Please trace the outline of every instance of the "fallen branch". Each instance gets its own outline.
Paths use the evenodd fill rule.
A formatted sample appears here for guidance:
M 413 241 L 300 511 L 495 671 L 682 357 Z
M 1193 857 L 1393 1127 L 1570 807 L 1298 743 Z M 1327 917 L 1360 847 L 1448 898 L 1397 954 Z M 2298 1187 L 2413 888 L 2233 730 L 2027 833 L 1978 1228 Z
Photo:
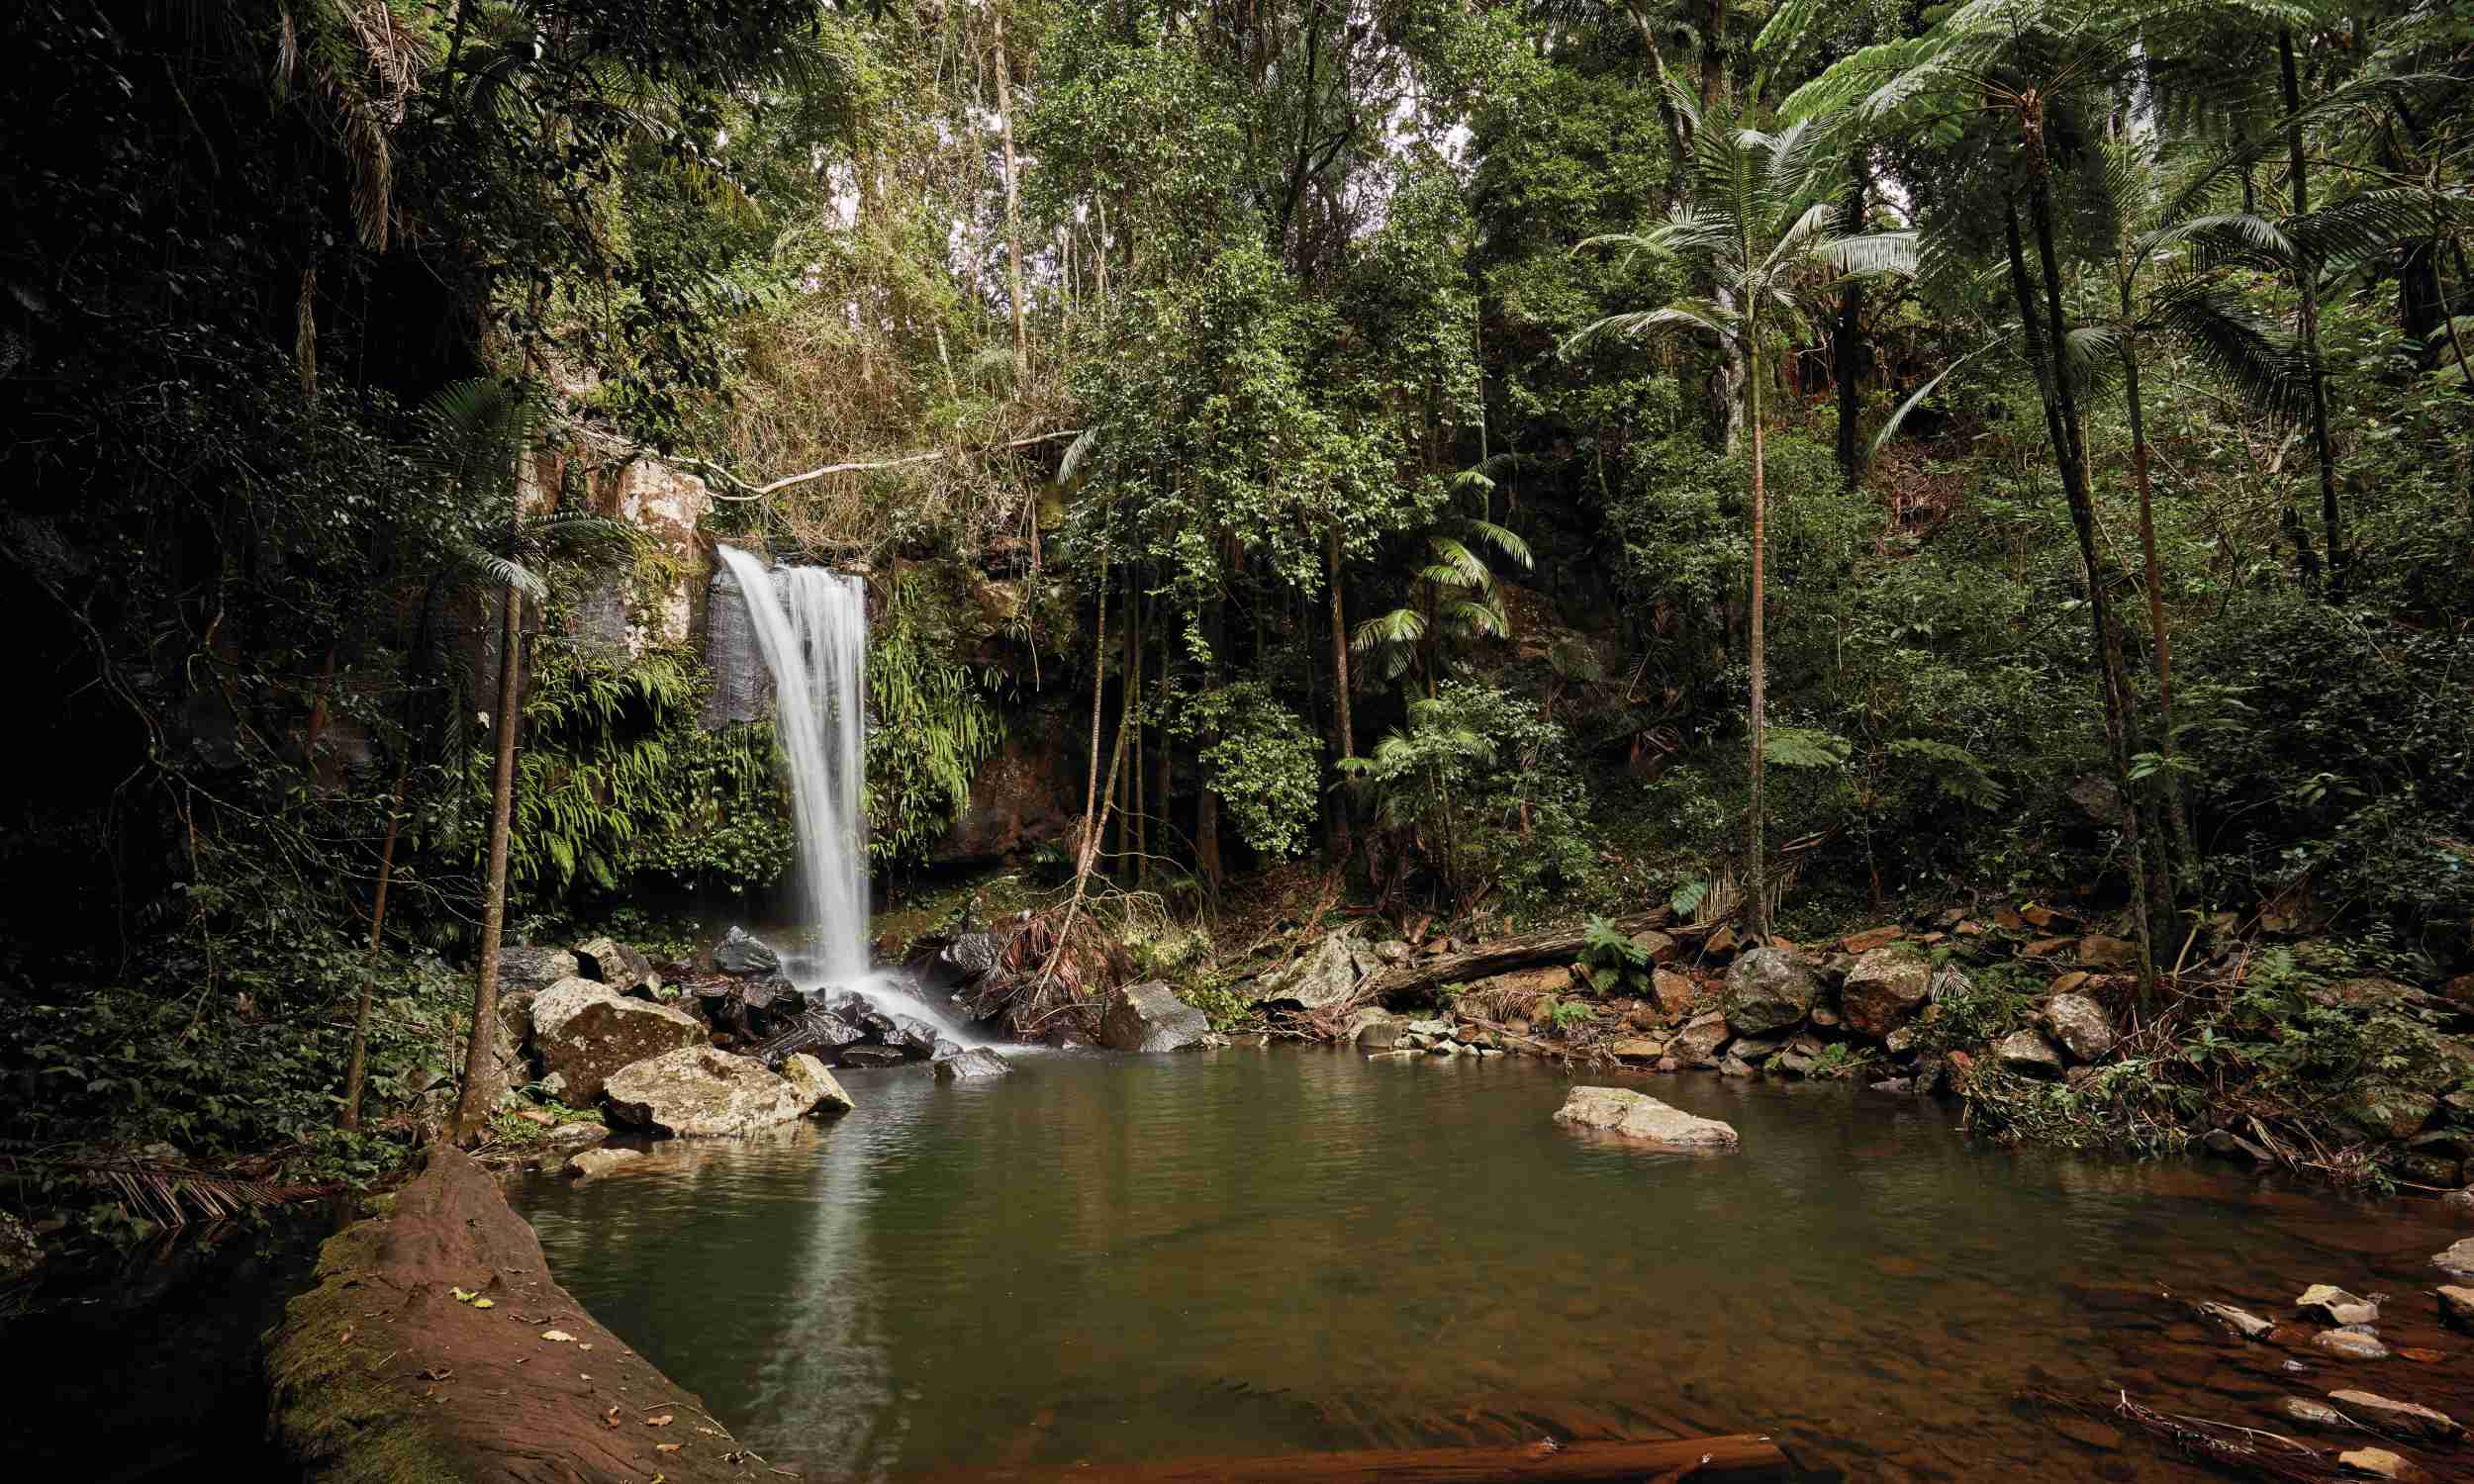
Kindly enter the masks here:
M 1567 962 L 1578 957 L 1586 941 L 1586 927 L 1570 927 L 1494 940 L 1465 952 L 1390 967 L 1369 976 L 1360 987 L 1369 998 L 1382 998 L 1420 988 L 1434 988 L 1549 962 Z M 1662 926 L 1672 916 L 1664 908 L 1614 921 L 1611 925 L 1627 934 Z
M 1770 1438 L 1751 1434 L 1680 1439 L 1549 1442 L 1489 1446 L 1306 1453 L 1257 1458 L 1215 1458 L 1039 1468 L 994 1468 L 935 1474 L 937 1484 L 1493 1484 L 1497 1481 L 1560 1481 L 1564 1484 L 1605 1484 L 1649 1478 L 1790 1477 L 1792 1463 Z
M 839 474 L 878 472 L 971 454 L 1007 451 L 1081 435 L 1082 429 L 1068 429 L 1011 440 L 982 448 L 929 450 L 888 459 L 831 464 L 758 485 L 751 485 L 719 466 L 701 459 L 683 458 L 677 462 L 709 470 L 749 493 L 739 495 L 715 494 L 716 499 L 740 501 L 757 500 L 789 487 Z

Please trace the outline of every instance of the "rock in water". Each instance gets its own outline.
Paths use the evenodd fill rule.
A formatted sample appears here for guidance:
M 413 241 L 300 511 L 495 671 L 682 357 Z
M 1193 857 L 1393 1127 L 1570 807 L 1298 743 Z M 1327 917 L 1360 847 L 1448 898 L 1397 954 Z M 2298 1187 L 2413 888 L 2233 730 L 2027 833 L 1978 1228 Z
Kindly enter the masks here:
M 2342 1326 L 2375 1324 L 2379 1317 L 2379 1308 L 2376 1303 L 2331 1285 L 2315 1284 L 2307 1288 L 2295 1301 L 2297 1309 L 2305 1313 L 2318 1312 L 2332 1324 Z
M 579 964 L 574 955 L 562 949 L 512 945 L 501 949 L 498 956 L 499 989 L 502 996 L 514 991 L 541 989 L 561 979 L 579 975 Z
M 699 1046 L 684 1048 L 627 1066 L 610 1076 L 603 1089 L 613 1116 L 622 1123 L 669 1137 L 710 1137 L 739 1135 L 795 1121 L 814 1106 L 811 1094 L 753 1060 Z
M 586 1178 L 598 1177 L 643 1158 L 642 1153 L 636 1150 L 596 1148 L 579 1153 L 567 1159 L 565 1167 L 570 1174 Z
M 2077 1060 L 2084 1063 L 2097 1061 L 2112 1052 L 2118 1038 L 2104 1009 L 2091 997 L 2073 991 L 2053 995 L 2046 1005 L 2044 1019 L 2057 1041 Z
M 855 1102 L 815 1056 L 800 1053 L 785 1057 L 778 1067 L 779 1074 L 796 1088 L 802 1097 L 809 1100 L 809 1113 L 817 1115 L 846 1112 L 855 1108 Z
M 1178 998 L 1168 984 L 1156 980 L 1118 988 L 1108 998 L 1100 1026 L 1100 1043 L 1112 1051 L 1150 1053 L 1169 1052 L 1199 1045 L 1211 1031 L 1205 1013 Z
M 2309 1427 L 2336 1430 L 2350 1430 L 2353 1426 L 2351 1420 L 2328 1405 L 2309 1398 L 2287 1397 L 2280 1400 L 2277 1410 L 2289 1421 Z
M 533 1042 L 547 1072 L 565 1077 L 564 1100 L 587 1107 L 599 1098 L 608 1077 L 622 1067 L 675 1050 L 705 1045 L 709 1035 L 705 1026 L 692 1017 L 666 1005 L 622 997 L 609 985 L 571 977 L 542 990 L 532 1001 Z
M 2213 1320 L 2246 1339 L 2257 1339 L 2275 1328 L 2270 1321 L 2236 1307 L 2216 1302 L 2200 1302 L 2195 1307 L 2202 1316 Z
M 605 936 L 578 945 L 573 954 L 584 975 L 605 983 L 623 995 L 642 989 L 648 993 L 659 990 L 659 981 L 644 954 Z
M 2365 1447 L 2339 1453 L 2337 1462 L 2343 1467 L 2361 1475 L 2393 1481 L 2397 1484 L 2429 1484 L 2431 1476 L 2425 1470 L 2393 1451 L 2375 1447 Z
M 2064 1070 L 2060 1053 L 2043 1034 L 2032 1029 L 2023 1029 L 2013 1033 L 1998 1044 L 1995 1051 L 1996 1060 L 2003 1069 L 2025 1075 L 2058 1080 Z
M 2452 1285 L 2442 1285 L 2436 1291 L 2443 1320 L 2453 1327 L 2461 1330 L 2474 1329 L 2474 1288 Z
M 1792 949 L 1758 948 L 1738 957 L 1726 976 L 1725 1021 L 1737 1035 L 1758 1035 L 1799 1024 L 1813 1008 L 1819 984 L 1810 963 Z
M 2399 1436 L 2442 1439 L 2453 1438 L 2463 1431 L 2451 1417 L 2427 1407 L 2395 1400 L 2364 1391 L 2348 1389 L 2330 1392 L 2330 1400 L 2344 1409 L 2357 1421 L 2370 1423 L 2380 1431 Z
M 734 925 L 713 952 L 716 970 L 729 974 L 773 974 L 781 972 L 781 963 L 777 952 Z
M 1004 1060 L 993 1051 L 982 1049 L 969 1049 L 938 1061 L 933 1065 L 933 1072 L 938 1080 L 969 1080 L 1007 1075 L 1013 1070 Z
M 2314 1337 L 2312 1344 L 2314 1347 L 2326 1353 L 2349 1360 L 2375 1360 L 2388 1358 L 2392 1351 L 2373 1336 L 2348 1330 L 2328 1330 Z
M 584 1145 L 598 1145 L 609 1137 L 610 1131 L 605 1125 L 593 1122 L 576 1121 L 557 1125 L 549 1130 L 546 1137 L 551 1144 L 573 1148 Z
M 1556 1121 L 1679 1148 L 1732 1149 L 1740 1144 L 1738 1133 L 1726 1123 L 1692 1115 L 1640 1092 L 1615 1087 L 1583 1086 L 1573 1088 L 1554 1116 Z
M 2452 1277 L 2465 1281 L 2474 1281 L 2474 1238 L 2466 1238 L 2458 1241 L 2442 1252 L 2432 1255 L 2431 1262 Z
M 1927 959 L 1909 945 L 1888 942 L 1866 949 L 1848 971 L 1841 991 L 1841 1003 L 1848 1028 L 1869 1039 L 1883 1039 L 1915 1014 L 1928 999 L 1933 969 Z

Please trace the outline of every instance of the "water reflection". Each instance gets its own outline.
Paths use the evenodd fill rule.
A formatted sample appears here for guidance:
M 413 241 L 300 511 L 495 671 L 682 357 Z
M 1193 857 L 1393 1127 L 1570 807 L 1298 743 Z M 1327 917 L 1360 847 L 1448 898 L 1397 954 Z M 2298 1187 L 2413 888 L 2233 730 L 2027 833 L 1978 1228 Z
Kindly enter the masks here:
M 1673 1077 L 1644 1084 L 1688 1110 L 1736 1123 L 1745 1149 L 1727 1158 L 1677 1158 L 1580 1141 L 1550 1122 L 1567 1082 L 1535 1064 L 1238 1049 L 1143 1061 L 1049 1056 L 995 1083 L 940 1084 L 913 1070 L 848 1076 L 859 1112 L 776 1142 L 664 1147 L 645 1171 L 578 1188 L 538 1179 L 521 1192 L 562 1281 L 775 1461 L 820 1474 L 876 1479 L 972 1463 L 1043 1463 L 1625 1434 L 1767 1431 L 1852 1477 L 2085 1479 L 2091 1469 L 2009 1404 L 2031 1378 L 2091 1394 L 2125 1371 L 2123 1339 L 2153 1331 L 2157 1284 L 2265 1305 L 2301 1276 L 2359 1282 L 2415 1263 L 2446 1239 L 2415 1219 L 2374 1219 L 2195 1165 L 2137 1166 L 1984 1150 L 1952 1133 L 1948 1111 L 1831 1088 Z M 2124 1478 L 2187 1476 L 2145 1456 L 2107 1465 Z

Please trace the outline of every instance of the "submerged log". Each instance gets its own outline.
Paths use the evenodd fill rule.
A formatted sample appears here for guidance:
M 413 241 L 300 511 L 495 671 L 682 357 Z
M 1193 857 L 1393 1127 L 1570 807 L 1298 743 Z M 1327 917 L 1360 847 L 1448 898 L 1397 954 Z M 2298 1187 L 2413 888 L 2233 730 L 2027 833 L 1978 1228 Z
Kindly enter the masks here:
M 1360 995 L 1382 999 L 1409 991 L 1465 982 L 1542 964 L 1568 963 L 1578 957 L 1586 941 L 1586 927 L 1571 927 L 1497 939 L 1463 952 L 1390 967 L 1367 976 L 1358 987 Z M 1627 934 L 1665 926 L 1672 915 L 1663 909 L 1613 920 L 1610 925 Z
M 1304 1453 L 1252 1458 L 1208 1458 L 1049 1468 L 1005 1467 L 935 1475 L 936 1484 L 1493 1484 L 1497 1481 L 1559 1481 L 1563 1484 L 1611 1484 L 1667 1477 L 1694 1479 L 1791 1477 L 1791 1462 L 1768 1437 L 1728 1435 L 1696 1438 L 1648 1440 L 1605 1440 L 1464 1447 Z

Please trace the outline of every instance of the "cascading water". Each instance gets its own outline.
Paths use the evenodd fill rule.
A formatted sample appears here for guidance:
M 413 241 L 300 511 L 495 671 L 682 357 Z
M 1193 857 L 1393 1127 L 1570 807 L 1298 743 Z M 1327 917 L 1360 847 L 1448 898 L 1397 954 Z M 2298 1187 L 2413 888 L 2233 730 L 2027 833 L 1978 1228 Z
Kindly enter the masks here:
M 870 970 L 866 824 L 863 810 L 866 615 L 864 584 L 858 579 L 819 568 L 786 567 L 771 570 L 749 553 L 724 545 L 719 550 L 747 604 L 762 655 L 776 687 L 775 731 L 791 776 L 795 829 L 811 945 L 784 953 L 785 967 L 804 988 L 837 985 L 929 1019 L 956 1041 L 975 1041 L 953 1020 Z
M 774 575 L 748 553 L 725 545 L 719 549 L 748 605 L 761 652 L 776 686 L 776 733 L 791 774 L 794 819 L 809 925 L 814 935 L 814 972 L 822 980 L 854 985 L 868 974 L 865 835 L 861 803 L 865 652 L 867 639 L 864 586 L 858 580 L 817 568 L 784 568 Z

